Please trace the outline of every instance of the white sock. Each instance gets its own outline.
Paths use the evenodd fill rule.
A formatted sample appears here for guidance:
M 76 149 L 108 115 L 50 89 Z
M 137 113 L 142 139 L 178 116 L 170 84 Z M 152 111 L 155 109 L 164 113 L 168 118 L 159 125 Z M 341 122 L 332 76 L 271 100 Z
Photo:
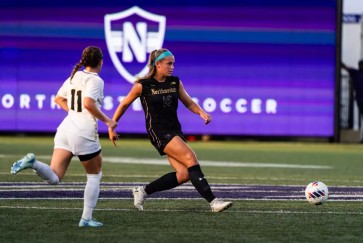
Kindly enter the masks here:
M 82 217 L 83 219 L 88 220 L 92 219 L 92 215 L 93 211 L 96 206 L 98 200 L 100 189 L 100 181 L 102 176 L 102 172 L 98 173 L 100 174 L 87 174 L 87 181 L 84 193 L 84 207 Z
M 38 175 L 38 176 L 44 180 L 47 180 L 48 183 L 54 185 L 59 183 L 59 179 L 58 177 L 50 167 L 49 165 L 44 163 L 37 160 L 36 160 L 33 165 L 33 168 Z

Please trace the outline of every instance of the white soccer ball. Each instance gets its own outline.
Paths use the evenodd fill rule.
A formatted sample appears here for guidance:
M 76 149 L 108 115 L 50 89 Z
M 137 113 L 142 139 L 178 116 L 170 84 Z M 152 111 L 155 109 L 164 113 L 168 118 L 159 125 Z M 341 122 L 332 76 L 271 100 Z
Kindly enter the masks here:
M 328 188 L 324 183 L 319 181 L 317 181 L 309 183 L 305 190 L 305 195 L 308 202 L 315 205 L 320 205 L 327 201 L 329 195 Z

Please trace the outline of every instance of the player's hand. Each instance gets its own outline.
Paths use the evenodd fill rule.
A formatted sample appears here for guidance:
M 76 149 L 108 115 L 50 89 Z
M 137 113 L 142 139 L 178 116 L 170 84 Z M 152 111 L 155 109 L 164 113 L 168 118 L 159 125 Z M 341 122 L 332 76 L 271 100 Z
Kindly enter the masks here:
M 212 119 L 210 115 L 208 113 L 204 112 L 203 111 L 200 115 L 203 120 L 204 120 L 205 124 L 209 124 L 210 123 Z
M 109 139 L 112 141 L 113 145 L 117 147 L 116 141 L 119 139 L 119 135 L 112 129 L 109 129 L 108 131 L 109 135 Z
M 105 122 L 108 127 L 113 130 L 117 127 L 118 123 L 115 121 L 111 119 L 110 119 L 106 122 Z

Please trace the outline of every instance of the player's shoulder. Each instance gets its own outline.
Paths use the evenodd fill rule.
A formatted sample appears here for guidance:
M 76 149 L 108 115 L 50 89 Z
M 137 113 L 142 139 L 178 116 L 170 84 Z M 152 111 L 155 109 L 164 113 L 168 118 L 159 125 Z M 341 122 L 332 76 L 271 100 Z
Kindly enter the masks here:
M 144 85 L 148 86 L 150 85 L 154 82 L 153 78 L 143 78 L 145 79 L 140 79 L 135 82 L 135 84 L 141 84 L 141 86 L 146 86 Z
M 151 79 L 140 79 L 135 82 L 136 83 L 144 84 L 150 80 Z
M 180 80 L 178 76 L 170 76 L 168 77 L 167 78 L 168 82 L 171 84 L 179 84 Z
M 104 83 L 103 79 L 96 73 L 85 72 L 84 74 L 85 80 L 97 83 L 102 84 Z
M 171 81 L 180 81 L 180 78 L 177 76 L 171 76 L 169 77 Z

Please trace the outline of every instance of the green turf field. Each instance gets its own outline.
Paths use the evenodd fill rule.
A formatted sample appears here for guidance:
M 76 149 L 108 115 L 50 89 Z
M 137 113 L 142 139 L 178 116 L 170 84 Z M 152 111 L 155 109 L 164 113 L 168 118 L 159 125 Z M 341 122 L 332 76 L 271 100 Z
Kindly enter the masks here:
M 144 212 L 137 211 L 133 208 L 131 196 L 129 199 L 114 200 L 100 199 L 94 216 L 105 224 L 105 227 L 94 229 L 77 228 L 82 209 L 82 199 L 69 200 L 9 199 L 0 198 L 0 242 L 171 242 L 305 242 L 309 241 L 332 242 L 358 242 L 363 240 L 363 232 L 361 228 L 363 220 L 363 201 L 340 201 L 330 200 L 322 206 L 313 206 L 302 200 L 234 200 L 234 206 L 227 211 L 220 213 L 211 213 L 207 204 L 203 199 L 153 200 L 148 201 Z M 210 183 L 253 185 L 295 185 L 303 187 L 312 181 L 319 180 L 330 186 L 363 186 L 363 145 L 346 144 L 261 142 L 211 141 L 188 143 L 196 152 L 206 176 Z M 104 158 L 102 182 L 129 182 L 138 183 L 148 182 L 171 170 L 170 166 L 159 163 L 167 160 L 160 156 L 146 139 L 122 139 L 115 148 L 107 139 L 101 140 Z M 53 137 L 9 137 L 0 136 L 0 183 L 11 182 L 42 182 L 31 170 L 24 171 L 15 176 L 10 174 L 10 165 L 29 151 L 35 153 L 38 159 L 49 163 L 53 144 Z M 81 165 L 75 158 L 62 182 L 85 182 L 86 178 Z M 223 166 L 225 162 L 241 166 Z M 2 193 L 12 190 L 2 187 Z

